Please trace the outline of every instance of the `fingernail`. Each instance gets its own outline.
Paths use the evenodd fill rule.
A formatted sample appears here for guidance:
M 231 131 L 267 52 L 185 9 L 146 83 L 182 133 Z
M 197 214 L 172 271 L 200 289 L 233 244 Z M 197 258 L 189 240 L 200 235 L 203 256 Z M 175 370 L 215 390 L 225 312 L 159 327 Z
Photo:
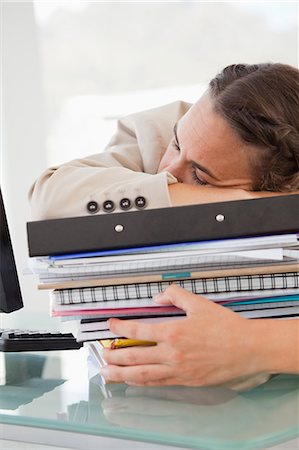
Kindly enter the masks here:
M 112 324 L 112 319 L 108 319 L 107 324 L 108 328 L 110 329 L 110 328 Z

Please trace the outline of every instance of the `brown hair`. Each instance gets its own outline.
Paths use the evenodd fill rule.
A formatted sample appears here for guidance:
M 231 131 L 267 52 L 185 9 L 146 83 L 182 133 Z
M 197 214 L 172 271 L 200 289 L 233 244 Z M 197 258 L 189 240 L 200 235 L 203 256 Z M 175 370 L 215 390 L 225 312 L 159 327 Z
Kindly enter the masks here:
M 253 190 L 262 190 L 288 192 L 299 189 L 299 70 L 291 66 L 277 63 L 251 64 L 238 64 L 228 66 L 210 82 L 209 89 L 214 103 L 215 111 L 223 116 L 244 142 L 256 145 L 261 151 L 260 156 L 253 166 L 256 174 Z

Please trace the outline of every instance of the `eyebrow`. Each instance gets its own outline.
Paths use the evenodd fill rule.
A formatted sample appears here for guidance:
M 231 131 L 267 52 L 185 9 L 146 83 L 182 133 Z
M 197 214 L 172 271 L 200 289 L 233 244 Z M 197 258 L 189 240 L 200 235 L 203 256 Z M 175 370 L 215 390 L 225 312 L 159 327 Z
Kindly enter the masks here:
M 191 163 L 197 168 L 208 175 L 212 178 L 218 181 L 220 181 L 209 169 L 196 162 L 192 160 L 191 159 Z M 177 122 L 174 126 L 173 131 L 177 146 L 180 150 L 180 147 L 177 135 L 177 127 L 178 123 Z

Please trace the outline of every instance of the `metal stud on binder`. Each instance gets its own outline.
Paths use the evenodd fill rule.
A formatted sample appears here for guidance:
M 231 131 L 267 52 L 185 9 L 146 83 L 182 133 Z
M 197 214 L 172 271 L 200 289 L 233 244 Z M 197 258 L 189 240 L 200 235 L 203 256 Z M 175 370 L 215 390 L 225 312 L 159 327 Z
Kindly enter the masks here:
M 215 217 L 218 222 L 223 222 L 225 220 L 225 216 L 222 214 L 217 214 L 216 217 Z
M 114 228 L 116 232 L 122 232 L 124 228 L 124 226 L 120 224 L 119 224 L 114 227 Z

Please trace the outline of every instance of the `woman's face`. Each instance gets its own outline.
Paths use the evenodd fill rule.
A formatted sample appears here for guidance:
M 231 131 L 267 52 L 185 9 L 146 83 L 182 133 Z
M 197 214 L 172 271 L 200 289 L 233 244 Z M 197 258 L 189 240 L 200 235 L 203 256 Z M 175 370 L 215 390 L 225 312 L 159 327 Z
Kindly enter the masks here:
M 176 177 L 180 183 L 195 184 L 220 187 L 239 188 L 248 190 L 252 189 L 254 175 L 251 162 L 257 157 L 259 149 L 255 146 L 243 142 L 236 133 L 222 117 L 213 110 L 213 104 L 208 93 L 205 93 L 177 123 L 174 128 L 174 135 L 159 165 L 158 172 L 167 171 Z

